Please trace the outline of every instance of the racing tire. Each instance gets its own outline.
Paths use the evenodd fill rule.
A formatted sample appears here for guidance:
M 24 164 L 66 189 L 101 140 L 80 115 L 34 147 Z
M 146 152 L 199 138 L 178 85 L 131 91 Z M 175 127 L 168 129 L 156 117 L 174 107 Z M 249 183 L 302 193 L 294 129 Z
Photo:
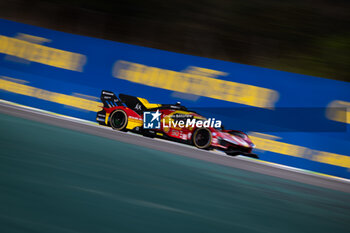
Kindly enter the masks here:
M 198 148 L 203 149 L 209 149 L 212 139 L 212 135 L 211 131 L 207 128 L 197 128 L 193 134 L 192 139 L 192 144 Z
M 111 114 L 109 124 L 110 122 L 111 127 L 115 130 L 122 131 L 126 131 L 126 127 L 128 123 L 128 117 L 125 111 L 121 110 L 122 109 L 117 109 Z

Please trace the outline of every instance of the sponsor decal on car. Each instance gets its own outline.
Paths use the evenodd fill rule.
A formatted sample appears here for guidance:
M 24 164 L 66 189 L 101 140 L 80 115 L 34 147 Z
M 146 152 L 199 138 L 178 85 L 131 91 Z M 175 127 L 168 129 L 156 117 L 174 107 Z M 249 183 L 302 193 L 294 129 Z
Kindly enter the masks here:
M 156 112 L 144 112 L 143 119 L 143 128 L 146 129 L 160 129 L 161 125 L 161 123 L 160 118 L 161 114 L 158 109 Z

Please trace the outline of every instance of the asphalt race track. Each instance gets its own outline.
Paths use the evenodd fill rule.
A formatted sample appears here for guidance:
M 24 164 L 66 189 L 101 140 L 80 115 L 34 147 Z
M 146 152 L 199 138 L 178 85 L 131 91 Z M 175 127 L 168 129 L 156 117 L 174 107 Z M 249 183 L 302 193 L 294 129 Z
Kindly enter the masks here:
M 247 159 L 229 157 L 161 140 L 156 140 L 127 133 L 116 132 L 106 127 L 102 127 L 30 110 L 1 103 L 0 110 L 1 149 L 0 162 L 0 232 L 8 233 L 15 232 L 103 232 L 277 232 L 347 232 L 350 228 L 350 184 L 345 181 L 288 170 Z

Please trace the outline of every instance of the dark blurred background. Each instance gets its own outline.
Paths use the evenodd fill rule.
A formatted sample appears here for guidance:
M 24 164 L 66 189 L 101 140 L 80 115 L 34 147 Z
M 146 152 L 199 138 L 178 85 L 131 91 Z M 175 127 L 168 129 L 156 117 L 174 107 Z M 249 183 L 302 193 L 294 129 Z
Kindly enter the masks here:
M 304 74 L 341 80 L 350 81 L 350 34 L 349 30 L 350 20 L 350 1 L 338 0 L 296 0 L 292 1 L 272 0 L 205 0 L 199 1 L 177 0 L 170 1 L 158 0 L 119 0 L 114 2 L 102 0 L 0 0 L 0 18 L 7 19 L 57 30 L 127 43 L 217 59 L 241 63 Z

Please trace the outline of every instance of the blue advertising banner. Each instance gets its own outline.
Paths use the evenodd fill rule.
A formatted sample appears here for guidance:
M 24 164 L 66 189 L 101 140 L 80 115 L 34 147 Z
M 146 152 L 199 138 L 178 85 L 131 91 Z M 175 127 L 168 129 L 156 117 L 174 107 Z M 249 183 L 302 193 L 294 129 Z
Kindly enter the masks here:
M 341 177 L 350 178 L 350 134 L 349 130 L 350 116 L 350 83 L 234 63 L 159 50 L 60 32 L 0 19 L 0 98 L 22 104 L 92 121 L 95 121 L 96 113 L 100 108 L 99 96 L 102 89 L 146 98 L 150 103 L 173 103 L 180 101 L 186 106 L 204 115 L 222 120 L 226 128 L 236 129 L 248 132 L 257 147 L 256 151 L 262 160 L 273 162 Z

